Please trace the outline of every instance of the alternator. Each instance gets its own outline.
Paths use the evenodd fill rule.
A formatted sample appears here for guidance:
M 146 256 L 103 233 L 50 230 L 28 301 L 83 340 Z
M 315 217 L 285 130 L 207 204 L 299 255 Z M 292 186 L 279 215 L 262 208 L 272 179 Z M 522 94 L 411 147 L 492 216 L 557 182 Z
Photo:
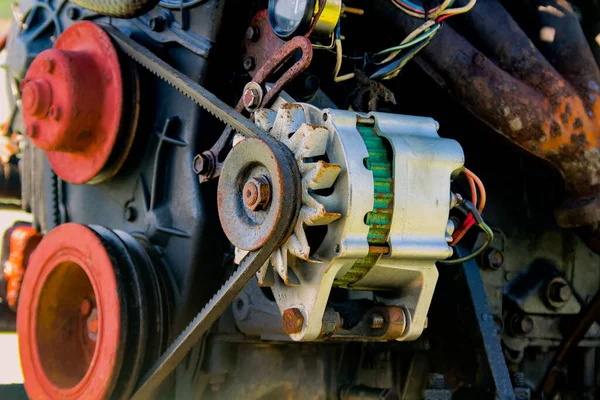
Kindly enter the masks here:
M 438 275 L 435 262 L 453 255 L 447 241 L 447 225 L 449 216 L 451 174 L 463 166 L 464 157 L 461 147 L 453 140 L 440 138 L 437 133 L 438 124 L 434 119 L 380 113 L 360 114 L 355 112 L 335 110 L 320 110 L 308 104 L 284 104 L 277 111 L 265 109 L 255 112 L 255 122 L 262 129 L 288 146 L 295 155 L 302 178 L 302 194 L 303 206 L 292 236 L 271 258 L 258 274 L 259 284 L 271 287 L 279 309 L 283 315 L 292 313 L 298 326 L 289 333 L 292 340 L 309 341 L 323 336 L 323 322 L 331 287 L 338 287 L 355 290 L 386 290 L 397 292 L 384 305 L 401 307 L 406 317 L 402 328 L 394 338 L 401 340 L 415 340 L 422 332 Z M 236 250 L 236 259 L 240 260 L 249 248 Z M 269 266 L 274 267 L 274 273 L 269 273 Z

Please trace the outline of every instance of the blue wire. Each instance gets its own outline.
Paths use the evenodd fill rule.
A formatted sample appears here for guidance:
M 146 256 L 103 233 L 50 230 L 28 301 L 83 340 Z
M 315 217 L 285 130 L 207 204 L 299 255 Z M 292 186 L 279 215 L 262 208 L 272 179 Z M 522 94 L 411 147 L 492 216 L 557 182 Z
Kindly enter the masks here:
M 420 10 L 424 12 L 425 11 L 423 7 L 414 3 L 413 3 L 409 0 L 400 0 L 404 3 L 416 9 Z M 454 4 L 454 0 L 449 4 L 448 8 L 452 6 Z

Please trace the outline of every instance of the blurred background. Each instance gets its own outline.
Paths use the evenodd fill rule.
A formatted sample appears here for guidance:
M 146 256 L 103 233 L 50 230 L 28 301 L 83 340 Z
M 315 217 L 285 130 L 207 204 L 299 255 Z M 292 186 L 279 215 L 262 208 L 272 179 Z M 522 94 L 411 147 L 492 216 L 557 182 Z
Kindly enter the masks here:
M 17 337 L 15 333 L 0 333 L 0 385 L 14 384 L 23 382 L 18 355 L 18 350 Z M 8 210 L 4 209 L 0 209 L 0 233 L 3 235 L 6 229 L 10 227 L 16 220 L 30 220 L 29 215 L 14 209 Z M 11 4 L 15 1 L 4 0 L 0 0 L 0 32 L 4 32 L 9 28 L 11 15 Z M 4 122 L 8 117 L 8 106 L 4 95 L 5 91 L 5 75 L 0 73 L 0 122 Z M 0 399 L 17 398 L 19 397 L 8 397 L 8 390 L 2 390 L 0 393 Z M 5 55 L 3 52 L 0 56 L 0 65 L 4 63 Z

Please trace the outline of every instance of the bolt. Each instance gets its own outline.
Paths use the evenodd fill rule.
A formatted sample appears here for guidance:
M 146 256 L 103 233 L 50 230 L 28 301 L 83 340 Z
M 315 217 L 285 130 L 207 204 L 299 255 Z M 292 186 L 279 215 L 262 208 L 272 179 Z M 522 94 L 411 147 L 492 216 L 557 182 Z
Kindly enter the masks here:
M 562 303 L 566 303 L 571 299 L 572 295 L 572 291 L 569 285 L 563 280 L 559 278 L 559 279 L 552 281 L 549 286 L 548 290 L 548 294 L 551 300 L 555 302 Z
M 62 115 L 62 111 L 59 107 L 51 106 L 48 111 L 48 116 L 56 121 L 59 121 Z
M 40 117 L 45 116 L 51 104 L 49 104 L 51 95 L 49 85 L 44 80 L 37 80 L 35 81 L 30 81 L 23 85 L 21 98 L 24 111 L 28 114 Z
M 246 109 L 252 110 L 253 109 L 259 106 L 261 101 L 260 94 L 258 90 L 253 88 L 250 88 L 244 92 L 243 99 L 243 103 Z
M 161 32 L 165 29 L 166 25 L 166 19 L 162 16 L 155 16 L 157 17 L 152 17 L 149 22 L 149 26 L 152 31 L 157 32 Z
M 288 308 L 283 312 L 282 319 L 282 326 L 285 333 L 289 335 L 299 333 L 301 333 L 304 322 L 304 317 L 301 311 L 297 308 Z
M 212 162 L 212 158 L 205 154 L 199 154 L 195 156 L 193 162 L 193 166 L 194 172 L 198 175 L 210 175 L 214 169 L 214 163 Z
M 252 211 L 259 211 L 264 209 L 269 204 L 271 195 L 271 189 L 269 181 L 267 177 L 263 175 L 260 176 L 252 177 L 245 185 L 243 189 L 243 200 L 246 207 Z
M 72 20 L 76 20 L 79 19 L 80 13 L 78 8 L 76 7 L 69 7 L 67 10 L 67 17 Z
M 86 318 L 89 316 L 92 310 L 93 306 L 92 302 L 89 299 L 85 298 L 82 302 L 80 308 L 81 315 Z
M 385 320 L 383 316 L 378 314 L 372 314 L 369 319 L 369 324 L 372 329 L 379 329 L 383 327 L 385 323 Z
M 511 325 L 512 330 L 515 335 L 524 335 L 528 334 L 532 332 L 534 328 L 534 323 L 531 317 L 527 315 L 518 315 L 512 318 Z
M 44 71 L 48 73 L 52 73 L 54 70 L 55 65 L 54 60 L 53 60 L 49 58 L 45 58 L 43 61 L 43 67 Z
M 126 221 L 130 222 L 134 222 L 137 218 L 137 211 L 134 207 L 130 206 L 127 206 L 124 210 L 124 217 Z
M 243 60 L 243 66 L 246 71 L 250 71 L 254 69 L 256 65 L 255 60 L 254 58 L 249 56 L 245 56 Z
M 253 42 L 257 42 L 260 36 L 260 32 L 258 28 L 256 27 L 250 26 L 246 31 L 246 32 L 245 36 L 247 40 L 249 40 Z
M 494 270 L 498 270 L 502 268 L 504 261 L 503 253 L 499 250 L 491 248 L 486 251 L 483 257 L 483 263 L 485 268 Z

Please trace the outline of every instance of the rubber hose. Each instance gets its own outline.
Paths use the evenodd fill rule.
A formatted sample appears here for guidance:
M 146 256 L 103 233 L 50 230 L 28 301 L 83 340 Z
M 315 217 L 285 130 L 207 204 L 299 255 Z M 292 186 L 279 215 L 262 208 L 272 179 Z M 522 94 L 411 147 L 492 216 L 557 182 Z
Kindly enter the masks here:
M 134 18 L 144 14 L 156 6 L 159 2 L 159 0 L 71 0 L 71 2 L 78 6 L 103 15 L 119 18 Z

